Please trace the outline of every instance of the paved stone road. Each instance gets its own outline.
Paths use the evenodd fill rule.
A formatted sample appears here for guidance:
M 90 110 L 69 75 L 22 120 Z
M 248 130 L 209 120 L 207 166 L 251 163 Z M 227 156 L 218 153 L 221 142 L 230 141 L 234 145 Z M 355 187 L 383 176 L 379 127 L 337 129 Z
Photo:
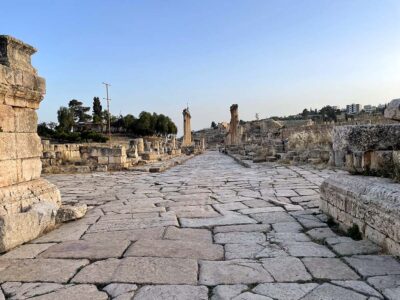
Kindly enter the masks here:
M 318 213 L 318 186 L 331 171 L 316 171 L 310 168 L 258 165 L 250 169 L 238 165 L 231 158 L 215 152 L 208 152 L 162 174 L 141 174 L 129 172 L 50 176 L 50 180 L 60 186 L 64 201 L 86 203 L 94 208 L 82 219 L 68 224 L 0 257 L 0 280 L 2 292 L 10 299 L 174 299 L 339 299 L 400 299 L 400 263 L 393 257 L 378 254 L 380 249 L 367 241 L 354 241 L 349 238 L 336 235 L 327 225 L 327 216 Z

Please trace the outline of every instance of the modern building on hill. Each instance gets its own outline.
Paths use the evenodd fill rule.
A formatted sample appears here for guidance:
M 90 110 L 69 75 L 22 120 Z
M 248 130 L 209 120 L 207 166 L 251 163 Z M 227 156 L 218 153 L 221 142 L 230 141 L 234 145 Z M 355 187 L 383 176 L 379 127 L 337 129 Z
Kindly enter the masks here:
M 346 107 L 346 113 L 349 114 L 356 114 L 360 113 L 361 109 L 361 105 L 359 104 L 353 104 L 355 103 L 348 105 Z

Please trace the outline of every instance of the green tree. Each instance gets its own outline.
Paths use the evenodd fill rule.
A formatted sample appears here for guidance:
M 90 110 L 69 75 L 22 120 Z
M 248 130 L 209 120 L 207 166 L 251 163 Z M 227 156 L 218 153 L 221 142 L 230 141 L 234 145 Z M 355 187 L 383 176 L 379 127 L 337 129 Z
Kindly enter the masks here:
M 324 121 L 337 121 L 336 112 L 336 111 L 333 107 L 329 106 L 324 106 L 319 112 L 319 113 L 322 117 Z
M 99 97 L 94 97 L 93 100 L 93 108 L 92 106 L 93 114 L 93 122 L 96 123 L 102 123 L 103 119 L 102 105 L 101 104 Z
M 57 112 L 57 117 L 59 125 L 58 124 L 57 130 L 61 132 L 69 132 L 71 131 L 74 124 L 75 124 L 74 120 L 73 113 L 69 108 L 64 107 L 60 107 L 58 111 Z
M 308 117 L 310 113 L 307 109 L 304 109 L 301 114 L 304 119 L 308 118 Z
M 87 107 L 83 106 L 83 103 L 75 99 L 72 99 L 69 103 L 69 107 L 73 114 L 73 117 L 75 124 L 79 122 L 86 122 L 90 121 L 92 117 L 87 112 L 91 111 L 90 110 L 90 107 Z

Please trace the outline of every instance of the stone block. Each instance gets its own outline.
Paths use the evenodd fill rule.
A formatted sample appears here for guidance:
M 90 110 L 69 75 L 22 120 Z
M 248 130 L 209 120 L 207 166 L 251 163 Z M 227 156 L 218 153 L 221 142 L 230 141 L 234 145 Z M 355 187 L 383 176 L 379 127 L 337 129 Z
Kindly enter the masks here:
M 15 109 L 14 107 L 15 115 L 15 132 L 20 133 L 36 133 L 37 131 L 37 122 L 38 120 L 37 115 L 35 110 L 27 108 L 20 108 L 16 107 Z
M 39 202 L 41 203 L 34 204 L 30 210 L 22 213 L 5 215 L 0 217 L 0 252 L 6 251 L 35 238 L 45 231 L 53 228 L 55 224 L 55 218 L 58 207 L 54 203 L 44 202 Z
M 26 158 L 28 159 L 17 160 L 17 167 L 20 172 L 18 180 L 19 182 L 23 182 L 32 180 L 40 178 L 42 168 L 42 164 L 40 160 L 36 158 Z
M 14 184 L 18 182 L 18 178 L 17 161 L 15 160 L 3 160 L 5 161 L 0 161 L 0 188 Z M 2 199 L 0 196 L 0 204 Z
M 392 168 L 393 164 L 393 151 L 389 150 L 390 151 L 375 151 L 371 152 L 371 162 L 370 167 L 372 170 L 376 170 L 378 171 L 383 170 L 386 168 Z
M 87 205 L 83 203 L 82 204 L 70 205 L 63 205 L 58 209 L 56 217 L 56 221 L 57 223 L 61 223 L 70 221 L 82 218 L 86 213 L 87 211 Z
M 16 142 L 17 154 L 17 158 L 32 158 L 36 157 L 39 158 L 42 154 L 42 149 L 40 137 L 35 133 L 17 133 L 16 136 Z
M 0 132 L 15 132 L 15 117 L 13 108 L 11 106 L 3 105 L 0 104 Z
M 0 161 L 5 160 L 16 159 L 17 155 L 16 133 L 2 132 L 0 132 Z
M 394 120 L 399 121 L 400 121 L 400 99 L 394 99 L 389 103 L 384 112 L 385 119 L 386 118 Z
M 99 156 L 97 162 L 99 163 L 97 164 L 102 164 L 107 165 L 109 162 L 109 157 L 105 156 Z

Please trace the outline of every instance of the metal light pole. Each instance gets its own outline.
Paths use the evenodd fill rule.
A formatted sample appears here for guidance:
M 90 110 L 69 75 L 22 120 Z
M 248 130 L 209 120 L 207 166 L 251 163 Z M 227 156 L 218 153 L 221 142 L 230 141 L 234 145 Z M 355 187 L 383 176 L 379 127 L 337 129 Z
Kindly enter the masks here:
M 111 143 L 111 125 L 110 127 L 111 118 L 109 106 L 109 102 L 112 100 L 109 98 L 109 94 L 108 87 L 111 86 L 110 84 L 103 82 L 106 88 L 106 99 L 107 103 L 108 119 L 108 130 L 109 140 Z

